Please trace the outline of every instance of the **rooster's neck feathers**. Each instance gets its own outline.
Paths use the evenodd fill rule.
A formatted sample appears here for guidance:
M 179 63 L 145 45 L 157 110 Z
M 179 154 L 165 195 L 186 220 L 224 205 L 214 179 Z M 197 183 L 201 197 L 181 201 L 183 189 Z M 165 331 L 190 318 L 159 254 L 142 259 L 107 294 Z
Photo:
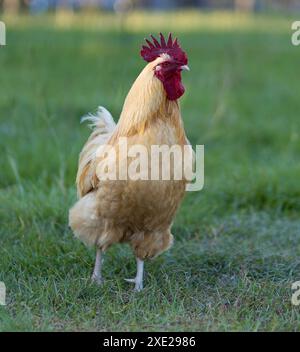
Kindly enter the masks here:
M 169 119 L 173 117 L 177 119 L 181 119 L 180 116 L 179 106 L 177 101 L 169 101 L 166 96 L 162 83 L 154 76 L 153 71 L 156 66 L 164 60 L 163 58 L 159 57 L 144 68 L 133 84 L 125 100 L 117 128 L 118 130 L 118 135 L 127 136 L 138 133 L 139 134 L 143 133 L 148 124 L 154 123 L 154 120 L 159 119 Z

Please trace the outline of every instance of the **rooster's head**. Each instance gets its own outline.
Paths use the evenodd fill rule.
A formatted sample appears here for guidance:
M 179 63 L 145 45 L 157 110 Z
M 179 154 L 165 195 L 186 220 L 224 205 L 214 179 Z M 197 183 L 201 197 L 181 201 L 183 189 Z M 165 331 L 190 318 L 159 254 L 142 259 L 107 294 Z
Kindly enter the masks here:
M 151 35 L 153 42 L 147 39 L 145 39 L 148 45 L 149 46 L 143 45 L 140 53 L 144 60 L 150 63 L 158 58 L 160 58 L 154 68 L 154 75 L 162 82 L 168 99 L 171 100 L 175 100 L 182 96 L 185 90 L 181 78 L 181 70 L 190 70 L 187 65 L 188 61 L 186 53 L 181 48 L 178 42 L 177 38 L 173 41 L 171 33 L 166 41 L 163 35 L 160 32 L 160 43 L 155 37 Z

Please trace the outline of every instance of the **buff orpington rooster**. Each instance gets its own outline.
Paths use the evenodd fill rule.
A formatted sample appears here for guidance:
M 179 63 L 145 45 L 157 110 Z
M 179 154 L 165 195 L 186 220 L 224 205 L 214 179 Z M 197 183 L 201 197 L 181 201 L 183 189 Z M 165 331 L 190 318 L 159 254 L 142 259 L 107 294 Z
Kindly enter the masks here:
M 109 179 L 103 180 L 99 175 L 105 152 L 104 146 L 117 146 L 121 138 L 126 138 L 128 148 L 134 145 L 142 145 L 149 151 L 152 145 L 165 145 L 169 146 L 178 145 L 182 147 L 190 145 L 186 137 L 181 116 L 178 100 L 185 92 L 181 76 L 182 70 L 189 70 L 187 56 L 180 46 L 177 39 L 173 40 L 171 33 L 167 40 L 160 33 L 160 41 L 151 35 L 152 41 L 146 39 L 147 45 L 143 45 L 140 54 L 148 63 L 134 82 L 125 100 L 119 121 L 117 125 L 108 111 L 101 107 L 95 116 L 89 115 L 83 120 L 91 120 L 93 127 L 93 131 L 82 150 L 80 154 L 76 183 L 79 199 L 69 211 L 69 224 L 75 235 L 86 244 L 95 246 L 97 250 L 95 265 L 92 278 L 97 283 L 102 283 L 101 269 L 103 252 L 114 243 L 127 242 L 131 245 L 137 261 L 137 273 L 135 278 L 126 280 L 135 283 L 135 290 L 140 291 L 143 287 L 144 259 L 152 258 L 165 251 L 172 245 L 173 239 L 171 232 L 172 221 L 185 192 L 186 179 L 177 180 L 171 173 L 170 180 L 119 179 Z M 117 152 L 115 161 L 124 161 L 124 156 Z M 151 162 L 147 167 L 151 171 Z M 128 161 L 133 159 L 125 156 Z

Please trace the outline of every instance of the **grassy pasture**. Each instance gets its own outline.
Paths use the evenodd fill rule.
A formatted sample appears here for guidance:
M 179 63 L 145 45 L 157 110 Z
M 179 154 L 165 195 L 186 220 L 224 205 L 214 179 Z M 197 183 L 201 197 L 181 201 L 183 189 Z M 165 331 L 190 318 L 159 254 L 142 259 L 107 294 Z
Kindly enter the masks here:
M 65 14 L 38 17 L 4 18 L 7 26 L 7 46 L 0 48 L 0 272 L 0 280 L 7 285 L 7 306 L 0 308 L 0 331 L 23 330 L 111 330 L 126 331 L 145 330 L 180 331 L 197 330 L 300 330 L 300 308 L 291 305 L 291 284 L 300 279 L 300 212 L 299 61 L 300 48 L 291 46 L 291 18 L 284 16 L 257 16 L 222 13 L 201 14 L 192 11 L 181 13 L 132 13 L 121 26 L 118 19 L 110 15 L 86 15 L 82 17 Z M 105 285 L 99 289 L 89 281 L 94 259 L 94 250 L 88 249 L 72 237 L 67 225 L 67 211 L 76 198 L 74 183 L 78 154 L 90 131 L 79 123 L 80 116 L 103 104 L 117 120 L 129 87 L 144 65 L 138 53 L 144 36 L 161 31 L 176 33 L 189 56 L 190 73 L 183 74 L 186 91 L 181 103 L 186 130 L 192 144 L 205 144 L 205 187 L 203 191 L 188 194 L 179 212 L 174 225 L 175 244 L 169 252 L 146 264 L 145 290 L 137 295 L 123 279 L 135 274 L 135 261 L 128 246 L 115 246 L 107 252 L 104 267 Z

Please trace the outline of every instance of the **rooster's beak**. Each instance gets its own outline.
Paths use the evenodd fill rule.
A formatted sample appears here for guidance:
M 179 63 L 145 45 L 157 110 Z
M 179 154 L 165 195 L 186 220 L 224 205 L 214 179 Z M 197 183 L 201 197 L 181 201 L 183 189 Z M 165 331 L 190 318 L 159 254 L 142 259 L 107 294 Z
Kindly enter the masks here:
M 188 65 L 184 65 L 182 66 L 181 67 L 182 70 L 190 71 L 190 69 Z

